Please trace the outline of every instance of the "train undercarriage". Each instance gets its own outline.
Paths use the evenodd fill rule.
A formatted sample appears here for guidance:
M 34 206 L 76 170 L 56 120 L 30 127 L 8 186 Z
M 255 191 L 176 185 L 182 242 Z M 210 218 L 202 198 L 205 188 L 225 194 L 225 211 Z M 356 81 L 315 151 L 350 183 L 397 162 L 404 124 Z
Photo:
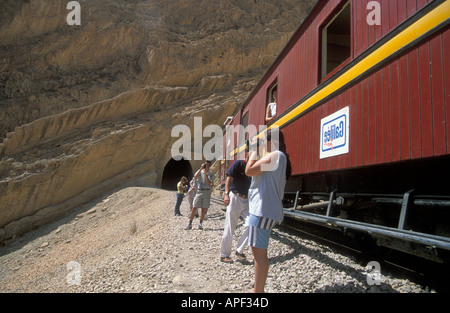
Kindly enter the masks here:
M 306 222 L 340 230 L 344 235 L 352 237 L 364 245 L 372 243 L 441 263 L 448 263 L 450 258 L 450 194 L 448 180 L 450 173 L 450 161 L 447 157 L 370 167 L 304 175 L 292 178 L 289 182 L 284 204 L 285 208 L 285 215 Z

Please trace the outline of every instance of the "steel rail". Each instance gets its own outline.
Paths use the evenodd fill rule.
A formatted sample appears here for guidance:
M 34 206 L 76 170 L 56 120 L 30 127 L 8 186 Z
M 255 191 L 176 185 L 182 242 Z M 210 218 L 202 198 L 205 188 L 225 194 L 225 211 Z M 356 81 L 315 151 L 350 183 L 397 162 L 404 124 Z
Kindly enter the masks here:
M 412 231 L 378 225 L 369 224 L 367 223 L 343 219 L 306 212 L 301 212 L 291 209 L 284 209 L 285 215 L 321 225 L 328 226 L 333 226 L 365 232 L 374 235 L 389 237 L 430 246 L 441 249 L 450 250 L 450 238 Z

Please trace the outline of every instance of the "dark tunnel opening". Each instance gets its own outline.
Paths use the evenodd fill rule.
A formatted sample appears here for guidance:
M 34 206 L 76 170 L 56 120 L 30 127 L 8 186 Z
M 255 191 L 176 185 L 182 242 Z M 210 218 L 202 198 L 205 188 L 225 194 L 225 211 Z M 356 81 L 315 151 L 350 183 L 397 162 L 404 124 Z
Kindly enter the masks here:
M 177 190 L 177 184 L 180 180 L 182 176 L 186 177 L 190 180 L 193 176 L 193 171 L 190 162 L 184 159 L 177 161 L 172 158 L 166 165 L 163 172 L 162 180 L 161 184 L 161 188 L 166 190 L 175 191 Z

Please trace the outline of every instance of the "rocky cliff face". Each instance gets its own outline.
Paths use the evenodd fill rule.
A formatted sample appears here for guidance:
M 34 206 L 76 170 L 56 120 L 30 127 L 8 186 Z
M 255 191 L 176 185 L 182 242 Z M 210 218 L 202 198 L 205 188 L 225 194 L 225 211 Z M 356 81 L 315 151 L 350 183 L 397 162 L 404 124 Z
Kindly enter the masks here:
M 81 9 L 81 26 L 69 26 L 66 21 L 68 0 L 3 0 L 0 16 L 0 137 L 4 138 L 0 148 L 0 241 L 53 219 L 73 207 L 96 197 L 99 193 L 134 179 L 149 184 L 159 185 L 164 166 L 171 158 L 170 147 L 175 139 L 170 136 L 173 125 L 184 124 L 192 126 L 193 116 L 203 117 L 203 125 L 223 123 L 245 99 L 297 28 L 315 1 L 282 0 L 278 1 L 260 0 L 113 0 L 79 1 Z

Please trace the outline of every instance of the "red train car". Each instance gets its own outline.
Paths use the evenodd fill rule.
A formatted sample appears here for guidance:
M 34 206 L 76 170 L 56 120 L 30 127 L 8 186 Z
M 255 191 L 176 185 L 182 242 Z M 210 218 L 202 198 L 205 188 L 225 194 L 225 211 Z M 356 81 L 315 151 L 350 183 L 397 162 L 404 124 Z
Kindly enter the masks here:
M 392 240 L 398 239 L 397 248 L 411 253 L 418 246 L 426 247 L 423 257 L 434 258 L 438 249 L 443 256 L 450 247 L 449 207 L 450 195 L 448 179 L 450 172 L 450 128 L 446 125 L 450 117 L 450 26 L 450 0 L 377 0 L 319 0 L 315 6 L 230 123 L 246 125 L 264 125 L 267 105 L 274 101 L 273 94 L 277 91 L 276 114 L 266 127 L 279 127 L 284 133 L 293 168 L 293 177 L 288 183 L 286 191 L 286 203 L 292 200 L 286 213 L 314 223 L 354 230 L 358 233 L 370 232 L 378 245 L 391 245 Z M 225 153 L 227 161 L 240 157 L 245 145 L 238 142 L 233 153 Z

